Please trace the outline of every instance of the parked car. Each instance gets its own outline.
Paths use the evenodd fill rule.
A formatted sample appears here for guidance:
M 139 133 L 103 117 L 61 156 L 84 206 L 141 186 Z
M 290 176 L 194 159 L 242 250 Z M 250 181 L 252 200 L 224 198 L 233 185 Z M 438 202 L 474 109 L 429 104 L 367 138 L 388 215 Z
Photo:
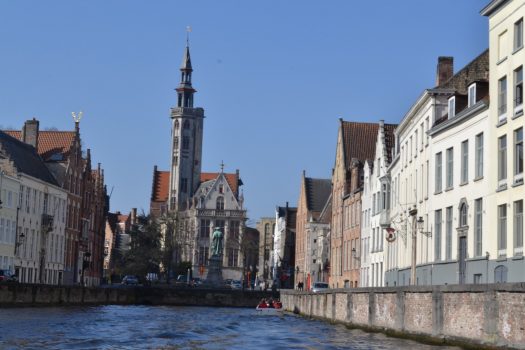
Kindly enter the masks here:
M 313 284 L 312 291 L 314 293 L 325 290 L 329 289 L 329 287 L 328 283 L 322 282 L 316 282 Z
M 194 277 L 192 281 L 194 286 L 197 287 L 203 284 L 203 282 L 201 278 L 196 277 L 195 279 Z
M 139 281 L 137 276 L 133 275 L 126 275 L 122 280 L 122 282 L 120 283 L 127 285 L 135 285 L 139 284 Z
M 0 269 L 0 282 L 17 282 L 17 276 L 13 274 L 8 270 L 6 270 Z
M 231 289 L 242 289 L 242 284 L 240 280 L 232 280 L 230 284 Z

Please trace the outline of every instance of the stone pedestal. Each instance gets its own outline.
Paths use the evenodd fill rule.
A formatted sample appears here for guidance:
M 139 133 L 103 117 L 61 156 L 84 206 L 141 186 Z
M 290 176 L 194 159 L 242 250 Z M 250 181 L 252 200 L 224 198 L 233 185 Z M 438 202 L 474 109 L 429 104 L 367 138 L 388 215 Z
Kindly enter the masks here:
M 224 287 L 224 282 L 222 276 L 222 256 L 213 255 L 209 260 L 208 272 L 207 277 L 205 284 L 212 287 Z

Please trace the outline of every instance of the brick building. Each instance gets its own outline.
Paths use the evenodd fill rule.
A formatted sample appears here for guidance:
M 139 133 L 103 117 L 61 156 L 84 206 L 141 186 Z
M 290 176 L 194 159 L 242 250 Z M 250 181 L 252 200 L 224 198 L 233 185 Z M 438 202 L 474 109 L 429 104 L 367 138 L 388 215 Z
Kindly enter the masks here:
M 363 168 L 365 160 L 374 158 L 375 152 L 375 147 L 379 124 L 370 123 L 347 122 L 341 119 L 338 134 L 335 164 L 332 177 L 332 212 L 330 240 L 331 256 L 330 285 L 335 288 L 346 287 L 354 288 L 359 286 L 360 254 L 361 200 L 363 185 Z

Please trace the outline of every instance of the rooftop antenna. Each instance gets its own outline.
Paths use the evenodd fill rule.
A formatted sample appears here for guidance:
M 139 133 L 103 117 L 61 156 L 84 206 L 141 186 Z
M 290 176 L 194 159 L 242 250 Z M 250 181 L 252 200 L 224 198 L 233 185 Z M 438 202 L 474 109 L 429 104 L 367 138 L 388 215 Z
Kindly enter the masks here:
M 192 30 L 191 26 L 186 26 L 187 38 L 187 47 L 189 47 L 189 34 Z

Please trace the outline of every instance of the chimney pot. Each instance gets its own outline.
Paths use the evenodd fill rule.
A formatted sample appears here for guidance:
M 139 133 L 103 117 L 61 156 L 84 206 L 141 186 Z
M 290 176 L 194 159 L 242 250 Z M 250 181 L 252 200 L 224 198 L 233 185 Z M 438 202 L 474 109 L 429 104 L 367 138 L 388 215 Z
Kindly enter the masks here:
M 32 146 L 36 149 L 38 149 L 39 126 L 39 121 L 34 118 L 31 120 L 27 120 L 24 124 L 22 131 L 22 141 Z

